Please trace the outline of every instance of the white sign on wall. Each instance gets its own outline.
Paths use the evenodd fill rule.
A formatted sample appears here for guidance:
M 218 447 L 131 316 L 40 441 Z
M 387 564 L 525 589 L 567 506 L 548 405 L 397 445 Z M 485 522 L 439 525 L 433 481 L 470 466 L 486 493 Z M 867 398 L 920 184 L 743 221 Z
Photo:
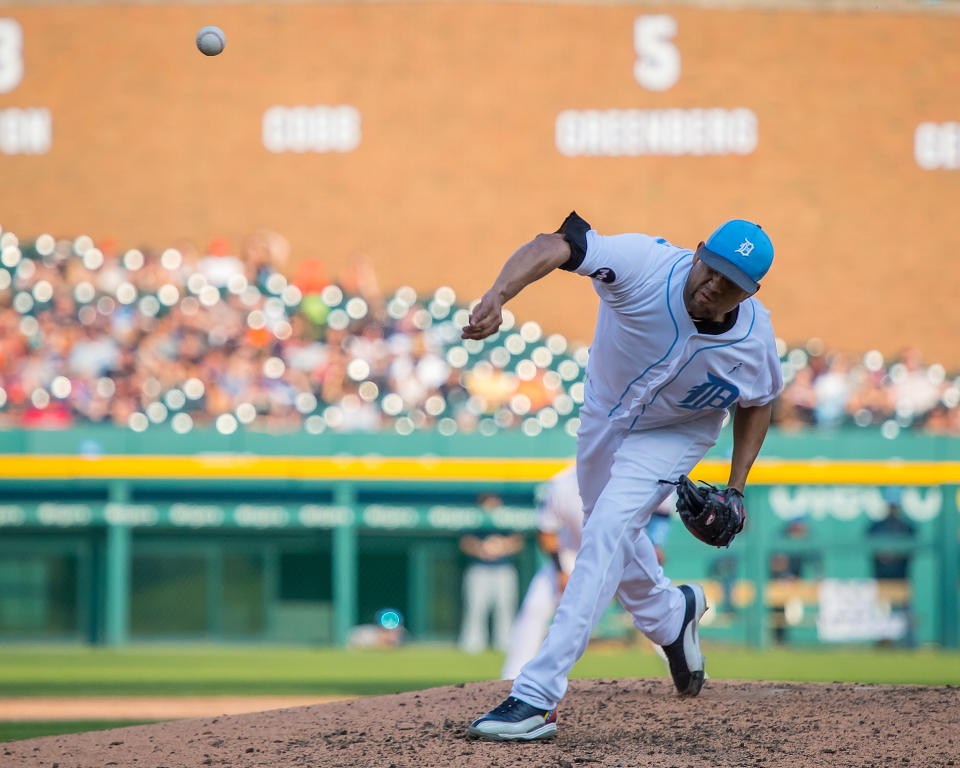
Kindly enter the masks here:
M 953 170 L 960 169 L 960 122 L 948 122 L 940 123 L 926 122 L 918 125 L 915 131 L 914 142 L 914 154 L 917 165 L 926 170 Z
M 900 638 L 907 632 L 907 618 L 904 613 L 892 611 L 889 604 L 879 599 L 876 581 L 869 579 L 824 579 L 819 583 L 817 628 L 818 638 L 824 642 L 850 642 Z
M 25 108 L 12 107 L 0 110 L 0 153 L 7 155 L 27 155 L 44 154 L 50 151 L 52 140 L 52 116 L 49 109 L 42 107 Z
M 0 155 L 37 155 L 49 152 L 52 141 L 52 117 L 49 109 L 42 107 L 11 107 L 0 110 Z M 18 87 L 24 77 L 23 36 L 22 26 L 14 19 L 0 17 L 0 93 L 9 93 Z
M 669 156 L 744 155 L 752 153 L 757 147 L 757 116 L 748 108 L 720 109 L 691 108 L 687 109 L 642 109 L 566 110 L 557 115 L 555 144 L 560 153 L 567 156 L 632 156 L 655 155 Z
M 555 122 L 555 145 L 560 154 L 569 157 L 707 156 L 748 155 L 756 149 L 758 141 L 758 119 L 752 109 L 741 107 L 727 108 L 713 107 L 669 108 L 643 109 L 569 109 L 559 112 Z M 646 90 L 665 92 L 678 82 L 681 74 L 681 53 L 674 41 L 678 28 L 676 18 L 666 14 L 644 14 L 634 20 L 633 45 L 636 56 L 633 66 L 634 80 Z
M 828 518 L 850 521 L 863 517 L 873 520 L 883 519 L 887 515 L 888 503 L 880 487 L 846 486 L 799 486 L 795 488 L 777 486 L 770 488 L 768 498 L 774 513 L 782 520 L 792 520 L 803 516 L 817 521 Z M 905 487 L 900 496 L 900 503 L 906 516 L 915 522 L 926 522 L 939 516 L 943 502 L 943 493 L 939 487 Z
M 313 106 L 272 106 L 265 111 L 262 121 L 262 139 L 264 147 L 270 152 L 279 153 L 291 152 L 302 153 L 350 152 L 359 146 L 361 138 L 361 116 L 359 110 L 349 105 L 328 106 L 317 105 Z

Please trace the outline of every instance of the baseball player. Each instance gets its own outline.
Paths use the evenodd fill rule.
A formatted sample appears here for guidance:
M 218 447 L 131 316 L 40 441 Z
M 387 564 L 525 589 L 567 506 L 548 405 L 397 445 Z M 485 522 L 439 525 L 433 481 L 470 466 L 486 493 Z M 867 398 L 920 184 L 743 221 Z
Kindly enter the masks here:
M 501 671 L 501 679 L 515 679 L 524 664 L 534 657 L 546 636 L 549 625 L 570 575 L 580 545 L 583 514 L 576 475 L 575 466 L 571 465 L 552 478 L 547 484 L 539 505 L 537 525 L 539 546 L 549 558 L 538 570 L 531 581 L 511 629 L 509 644 Z M 645 531 L 654 544 L 659 562 L 664 562 L 661 548 L 669 529 L 669 517 L 676 494 L 671 493 L 653 513 Z
M 538 570 L 531 581 L 512 626 L 508 647 L 501 673 L 501 679 L 514 679 L 524 664 L 534 656 L 545 638 L 549 624 L 573 567 L 579 545 L 583 515 L 574 465 L 559 473 L 548 482 L 539 505 L 537 522 L 539 546 L 550 558 Z
M 743 523 L 742 493 L 769 426 L 773 400 L 783 384 L 769 313 L 754 296 L 773 259 L 772 241 L 758 225 L 738 218 L 724 223 L 694 250 L 675 246 L 663 239 L 637 233 L 602 236 L 573 211 L 555 234 L 541 234 L 514 252 L 472 312 L 461 336 L 479 340 L 496 333 L 502 321 L 502 305 L 526 286 L 558 268 L 590 277 L 601 300 L 588 365 L 577 442 L 576 470 L 585 519 L 580 550 L 544 644 L 514 680 L 510 697 L 469 726 L 471 736 L 493 740 L 531 740 L 553 736 L 557 729 L 557 705 L 566 692 L 568 673 L 586 648 L 592 630 L 614 594 L 632 615 L 635 625 L 667 654 L 675 687 L 681 695 L 697 696 L 704 681 L 704 660 L 699 646 L 698 625 L 707 605 L 700 585 L 674 586 L 664 575 L 645 527 L 653 511 L 672 488 L 659 480 L 683 480 L 718 437 L 726 408 L 736 405 L 729 484 L 713 499 L 737 513 L 738 531 Z

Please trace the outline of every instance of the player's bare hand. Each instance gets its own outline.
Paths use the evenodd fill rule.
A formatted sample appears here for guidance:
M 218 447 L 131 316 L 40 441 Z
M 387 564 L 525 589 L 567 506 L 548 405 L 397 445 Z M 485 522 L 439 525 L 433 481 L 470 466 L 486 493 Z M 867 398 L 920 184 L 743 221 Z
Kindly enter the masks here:
M 561 570 L 557 572 L 557 593 L 561 595 L 564 591 L 569 580 L 569 573 Z
M 502 306 L 499 296 L 491 290 L 486 292 L 471 313 L 468 322 L 462 329 L 461 338 L 466 339 L 482 339 L 496 333 L 503 321 L 502 312 Z

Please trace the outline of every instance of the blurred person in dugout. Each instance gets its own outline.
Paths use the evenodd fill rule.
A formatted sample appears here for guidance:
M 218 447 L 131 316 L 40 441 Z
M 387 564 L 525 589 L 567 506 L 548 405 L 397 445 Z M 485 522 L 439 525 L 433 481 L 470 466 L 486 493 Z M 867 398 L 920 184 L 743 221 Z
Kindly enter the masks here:
M 912 539 L 916 534 L 915 526 L 905 517 L 901 504 L 902 500 L 901 488 L 891 487 L 884 494 L 887 508 L 885 517 L 870 524 L 866 532 L 868 537 Z M 872 552 L 872 572 L 880 587 L 887 585 L 895 588 L 897 582 L 908 582 L 911 552 L 878 549 Z M 902 638 L 905 644 L 912 647 L 915 643 L 911 608 L 909 587 L 904 584 L 905 590 L 896 590 L 890 594 L 891 606 L 893 610 L 903 613 L 906 619 L 906 635 Z
M 534 657 L 545 639 L 552 619 L 573 568 L 580 545 L 583 514 L 575 466 L 571 465 L 556 475 L 544 486 L 538 506 L 537 527 L 537 542 L 547 558 L 531 581 L 512 627 L 509 644 L 501 672 L 501 679 L 512 680 L 518 675 L 524 664 Z M 658 561 L 663 565 L 664 557 L 662 547 L 669 529 L 669 515 L 675 507 L 675 494 L 670 494 L 653 514 L 646 530 L 654 545 Z
M 889 488 L 885 493 L 887 508 L 885 517 L 870 524 L 866 534 L 871 537 L 898 538 L 914 538 L 916 530 L 913 524 L 905 518 L 901 504 L 901 490 L 897 488 Z M 906 580 L 909 574 L 910 552 L 884 551 L 880 550 L 873 553 L 873 575 L 876 580 Z
M 814 551 L 802 552 L 791 549 L 785 552 L 775 552 L 770 556 L 769 565 L 770 579 L 783 582 L 798 582 L 805 578 L 820 578 L 822 570 L 820 555 Z M 782 644 L 787 641 L 787 630 L 790 623 L 787 607 L 788 603 L 796 601 L 791 597 L 782 602 L 771 606 L 771 619 L 775 643 Z M 804 518 L 795 518 L 787 523 L 781 534 L 781 539 L 788 541 L 803 541 L 809 539 L 809 526 Z
M 516 610 L 518 598 L 518 572 L 513 558 L 524 546 L 523 536 L 517 533 L 479 531 L 463 536 L 460 540 L 460 549 L 468 558 L 462 585 L 464 611 L 460 639 L 460 648 L 469 653 L 479 653 L 489 646 L 489 624 L 492 615 L 493 631 L 493 643 L 497 650 L 505 651 L 508 645 L 511 624 Z M 482 494 L 478 501 L 482 510 L 487 513 L 503 504 L 496 494 Z

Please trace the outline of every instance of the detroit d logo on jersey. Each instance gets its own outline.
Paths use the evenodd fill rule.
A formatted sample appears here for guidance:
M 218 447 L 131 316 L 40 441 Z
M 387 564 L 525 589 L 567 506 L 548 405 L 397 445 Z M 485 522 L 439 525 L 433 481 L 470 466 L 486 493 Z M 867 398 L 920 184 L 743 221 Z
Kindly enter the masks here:
M 684 397 L 679 403 L 679 407 L 694 410 L 706 408 L 724 409 L 733 404 L 739 396 L 739 390 L 734 384 L 707 372 L 707 381 L 691 387 Z

